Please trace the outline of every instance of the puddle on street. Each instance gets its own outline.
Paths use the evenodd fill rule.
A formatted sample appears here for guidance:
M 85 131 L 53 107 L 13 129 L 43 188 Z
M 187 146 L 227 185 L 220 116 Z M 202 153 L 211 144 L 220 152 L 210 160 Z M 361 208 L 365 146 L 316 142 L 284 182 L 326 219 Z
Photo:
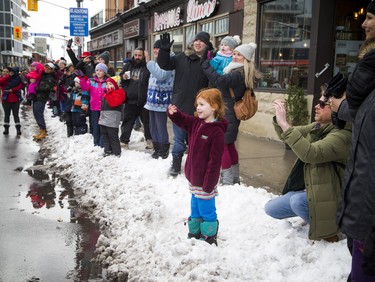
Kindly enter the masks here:
M 29 191 L 20 193 L 19 210 L 50 220 L 74 225 L 71 229 L 73 234 L 70 235 L 70 244 L 74 245 L 76 250 L 75 265 L 75 269 L 73 269 L 67 274 L 67 278 L 76 281 L 102 281 L 102 269 L 94 260 L 94 255 L 95 247 L 100 233 L 97 227 L 91 222 L 83 209 L 81 209 L 75 199 L 74 192 L 69 182 L 65 179 L 61 178 L 55 173 L 47 173 L 46 167 L 43 164 L 43 160 L 38 160 L 35 164 L 25 171 L 35 180 L 29 187 Z

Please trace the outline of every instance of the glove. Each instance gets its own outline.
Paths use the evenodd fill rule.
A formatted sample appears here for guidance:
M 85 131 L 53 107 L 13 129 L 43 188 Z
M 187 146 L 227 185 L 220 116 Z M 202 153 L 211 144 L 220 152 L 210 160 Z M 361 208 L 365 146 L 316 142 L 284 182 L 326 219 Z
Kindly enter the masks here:
M 72 44 L 73 40 L 72 37 L 71 39 L 69 39 L 67 44 L 67 48 L 71 49 Z
M 366 275 L 372 276 L 375 275 L 375 227 L 373 227 L 372 230 L 367 236 L 364 243 L 363 251 L 362 255 L 363 261 L 362 267 L 363 271 Z
M 211 50 L 209 46 L 208 45 L 205 49 L 203 54 L 201 58 L 201 62 L 203 62 L 207 60 L 210 60 L 212 58 L 211 54 Z
M 164 33 L 160 35 L 161 49 L 162 49 L 166 51 L 170 52 L 170 49 L 174 42 L 174 40 L 170 41 L 170 34 L 168 33 Z

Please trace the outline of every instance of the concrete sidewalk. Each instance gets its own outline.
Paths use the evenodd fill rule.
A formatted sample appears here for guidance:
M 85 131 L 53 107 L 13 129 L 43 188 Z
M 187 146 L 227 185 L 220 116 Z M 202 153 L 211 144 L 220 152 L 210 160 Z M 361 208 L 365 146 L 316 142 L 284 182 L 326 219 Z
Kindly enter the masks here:
M 291 150 L 286 150 L 283 142 L 275 141 L 264 138 L 260 138 L 240 132 L 236 144 L 239 156 L 240 170 L 240 175 L 242 183 L 247 185 L 247 186 L 260 187 L 264 188 L 274 193 L 280 193 L 284 186 L 286 180 L 297 157 Z

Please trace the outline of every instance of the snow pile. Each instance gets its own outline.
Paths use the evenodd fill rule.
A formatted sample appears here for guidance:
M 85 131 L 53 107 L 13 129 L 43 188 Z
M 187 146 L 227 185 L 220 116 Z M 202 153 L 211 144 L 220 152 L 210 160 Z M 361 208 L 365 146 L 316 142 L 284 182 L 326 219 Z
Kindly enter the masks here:
M 273 195 L 260 188 L 256 189 L 242 185 L 224 186 L 219 188 L 219 195 L 216 199 L 217 210 L 220 223 L 217 247 L 195 239 L 187 239 L 187 226 L 183 225 L 190 212 L 190 196 L 186 180 L 182 174 L 174 179 L 166 176 L 172 158 L 153 160 L 149 152 L 145 151 L 141 133 L 133 131 L 129 150 L 123 151 L 121 157 L 102 157 L 103 149 L 93 146 L 92 138 L 89 134 L 67 138 L 65 125 L 54 119 L 48 119 L 49 136 L 43 144 L 43 148 L 53 148 L 49 164 L 64 169 L 62 173 L 71 178 L 79 203 L 92 211 L 91 216 L 100 223 L 102 232 L 97 245 L 97 252 L 100 260 L 108 269 L 108 273 L 121 278 L 127 277 L 131 281 L 312 281 L 345 281 L 349 271 L 351 258 L 346 246 L 346 240 L 337 243 L 313 242 L 307 239 L 308 226 L 297 218 L 279 221 L 270 218 L 263 212 L 263 206 Z

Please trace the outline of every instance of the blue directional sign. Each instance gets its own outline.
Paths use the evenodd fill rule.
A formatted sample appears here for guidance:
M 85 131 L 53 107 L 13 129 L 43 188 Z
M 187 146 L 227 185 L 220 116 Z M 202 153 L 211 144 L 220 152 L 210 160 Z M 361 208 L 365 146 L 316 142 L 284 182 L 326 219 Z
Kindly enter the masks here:
M 70 13 L 70 36 L 88 36 L 88 9 L 86 8 L 71 8 L 69 9 Z

